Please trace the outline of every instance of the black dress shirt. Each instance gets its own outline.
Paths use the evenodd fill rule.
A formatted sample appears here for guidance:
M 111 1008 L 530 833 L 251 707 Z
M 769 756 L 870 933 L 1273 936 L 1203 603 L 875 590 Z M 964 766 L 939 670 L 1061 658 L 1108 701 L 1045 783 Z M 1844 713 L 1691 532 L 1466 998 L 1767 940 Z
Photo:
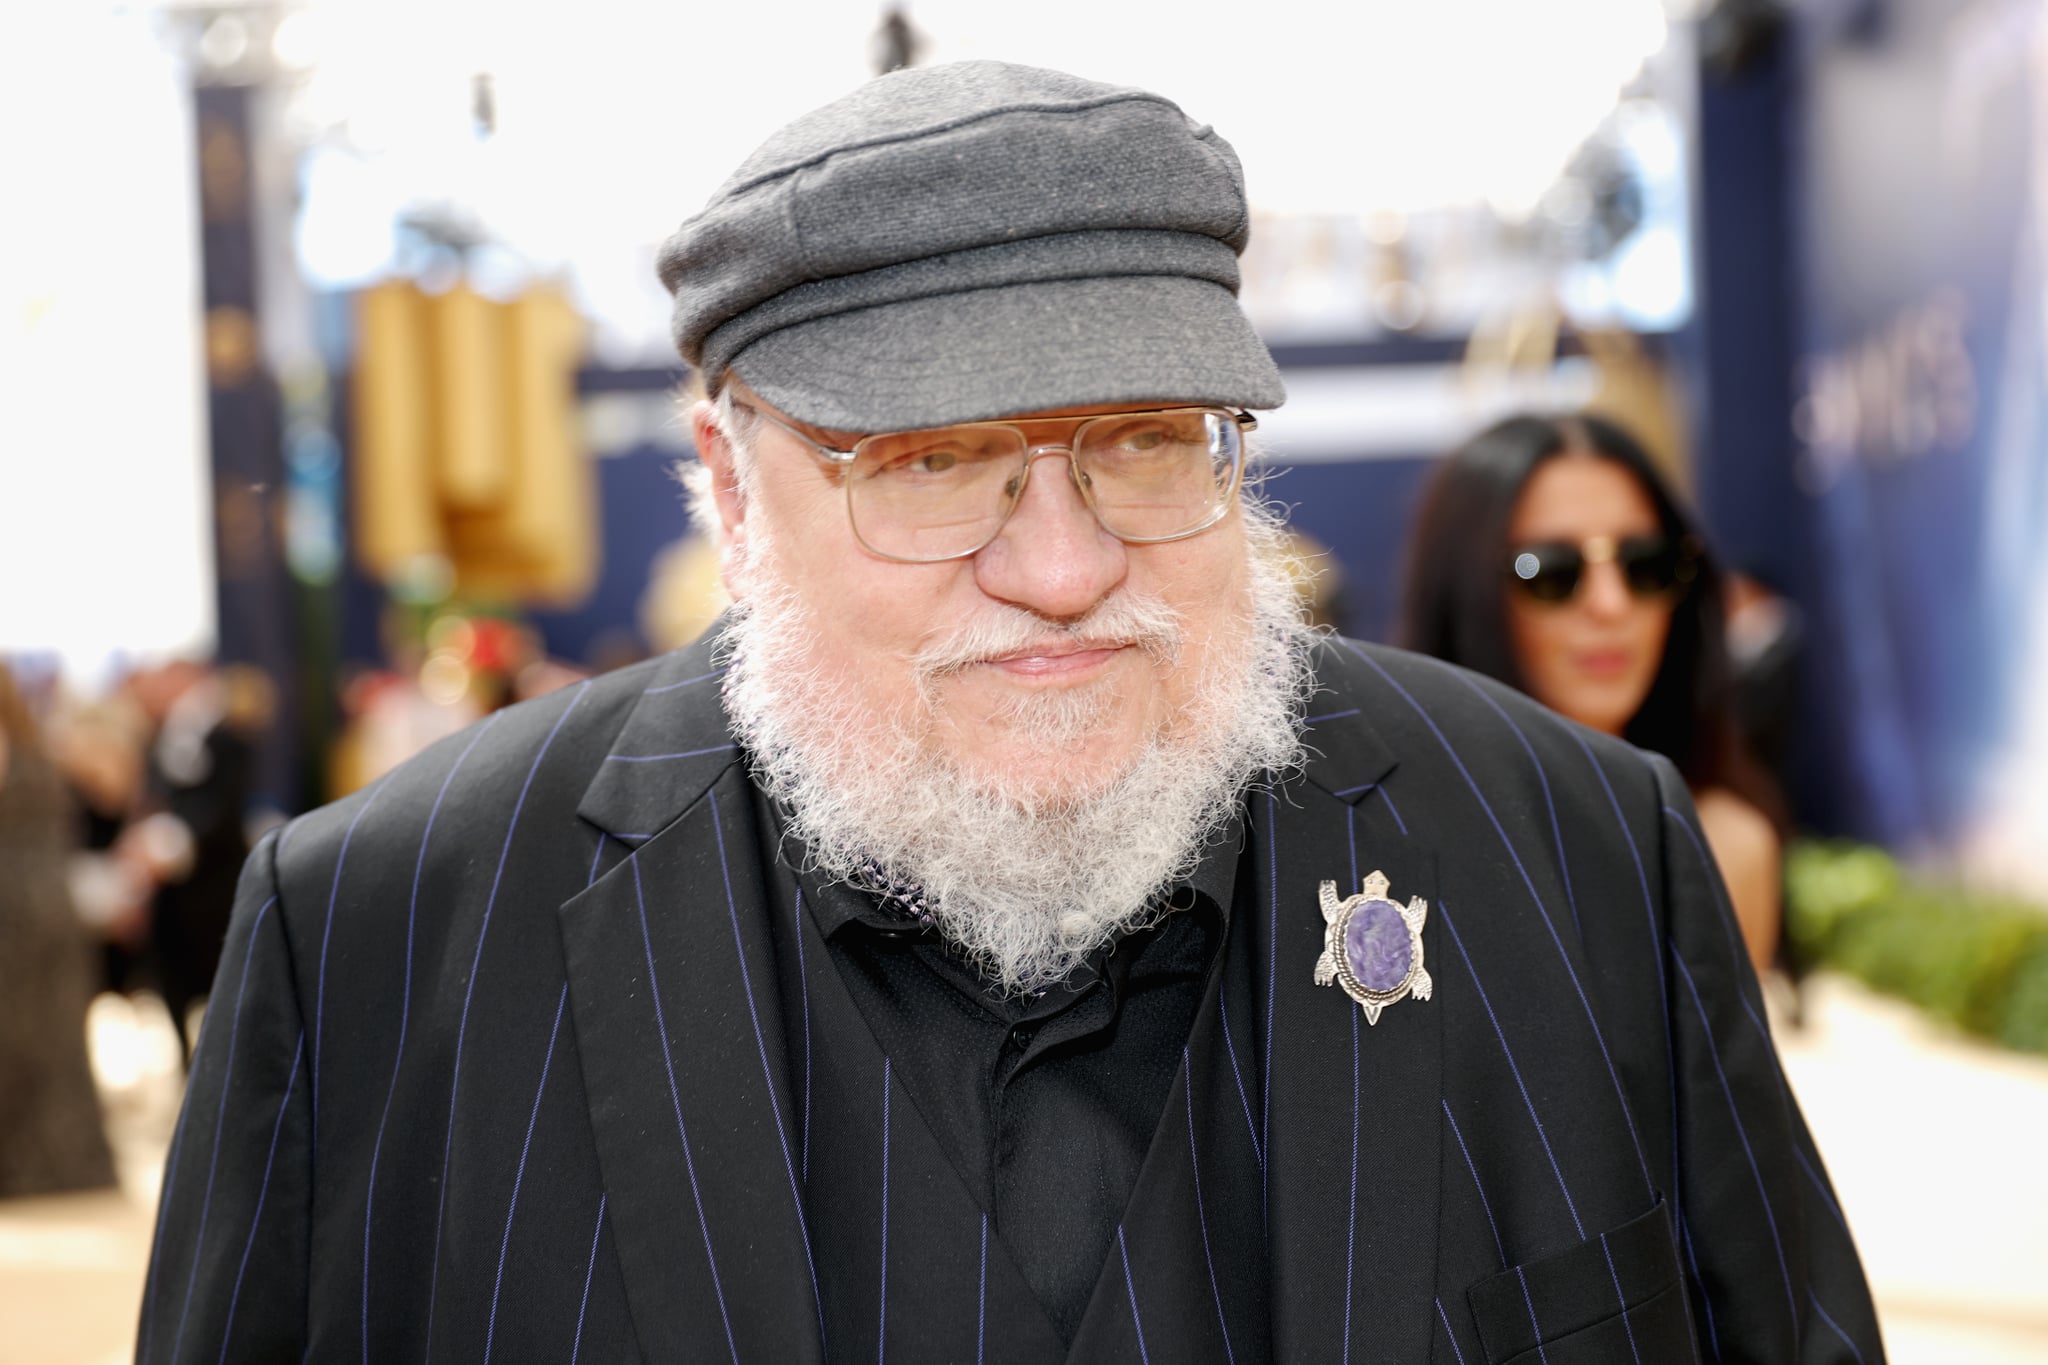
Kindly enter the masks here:
M 872 894 L 806 877 L 805 896 L 849 994 L 962 1179 L 983 1205 L 1063 1339 L 1074 1339 L 1153 1136 L 1226 933 L 1242 837 L 1236 820 L 1190 876 L 1168 893 L 1172 913 L 1098 951 L 1068 978 L 1031 996 L 1004 996 L 932 929 Z

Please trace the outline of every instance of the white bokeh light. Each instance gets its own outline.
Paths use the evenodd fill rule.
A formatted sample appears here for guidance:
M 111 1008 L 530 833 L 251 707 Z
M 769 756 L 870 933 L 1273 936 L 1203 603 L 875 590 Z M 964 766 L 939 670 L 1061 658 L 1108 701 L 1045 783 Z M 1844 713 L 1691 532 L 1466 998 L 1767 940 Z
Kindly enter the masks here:
M 866 80 L 881 8 L 816 0 L 760 0 L 746 7 L 688 8 L 620 0 L 593 0 L 573 10 L 492 6 L 464 0 L 311 0 L 320 22 L 293 39 L 315 62 L 305 101 L 357 152 L 383 164 L 378 194 L 412 203 L 456 201 L 475 210 L 542 272 L 570 268 L 582 293 L 617 292 L 583 277 L 601 262 L 638 262 L 776 127 Z M 1511 219 L 1526 215 L 1666 36 L 1661 0 L 1439 0 L 1431 5 L 1375 0 L 1337 10 L 1296 0 L 1274 0 L 1249 19 L 1242 4 L 1189 0 L 1171 11 L 1091 0 L 1041 0 L 1028 8 L 954 0 L 919 0 L 908 7 L 928 63 L 980 57 L 1059 67 L 1093 78 L 1157 89 L 1221 130 L 1241 153 L 1254 206 L 1267 213 L 1364 215 L 1486 203 Z M 468 111 L 471 78 L 490 72 L 499 120 L 488 148 L 478 146 Z M 335 251 L 351 268 L 330 276 L 323 257 L 307 262 L 324 284 L 360 283 L 360 261 L 390 248 L 384 239 Z
M 9 429 L 0 449 L 0 652 L 54 653 L 73 674 L 98 676 L 125 656 L 209 651 L 216 631 L 201 357 L 194 132 L 186 76 L 165 52 L 146 17 L 55 7 L 39 16 L 50 42 L 0 44 L 0 119 L 38 135 L 6 139 L 6 183 L 27 189 L 10 214 L 9 248 L 0 272 L 0 386 Z

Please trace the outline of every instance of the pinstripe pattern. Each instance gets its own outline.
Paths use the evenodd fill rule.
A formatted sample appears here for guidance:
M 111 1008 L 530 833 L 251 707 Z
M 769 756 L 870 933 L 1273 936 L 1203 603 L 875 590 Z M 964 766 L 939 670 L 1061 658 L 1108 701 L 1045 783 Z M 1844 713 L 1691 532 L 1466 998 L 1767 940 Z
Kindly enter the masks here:
M 666 762 L 717 754 L 736 752 L 737 745 L 728 743 L 688 751 L 643 755 L 608 755 L 605 761 L 621 763 L 643 763 Z
M 1717 917 L 1722 921 L 1722 930 L 1732 958 L 1738 962 L 1737 971 L 1737 988 L 1735 988 L 1735 997 L 1743 1006 L 1743 1013 L 1749 1016 L 1749 1022 L 1757 1031 L 1757 1037 L 1769 1045 L 1769 1031 L 1749 1000 L 1749 991 L 1741 982 L 1743 975 L 1743 964 L 1747 964 L 1747 953 L 1735 931 L 1735 912 L 1720 889 L 1720 880 L 1712 872 L 1714 862 L 1700 841 L 1700 837 L 1690 822 L 1670 806 L 1659 806 L 1659 814 L 1663 814 L 1663 818 L 1681 829 L 1692 846 L 1696 867 L 1705 876 L 1716 900 Z M 1764 1215 L 1772 1219 L 1772 1243 L 1778 1252 L 1778 1263 L 1784 1266 L 1784 1246 L 1778 1237 L 1778 1228 L 1776 1217 L 1769 1213 L 1769 1198 L 1766 1194 L 1763 1203 Z M 1627 843 L 1639 873 L 1642 859 L 1631 838 Z M 1667 994 L 1665 1001 L 1665 1012 L 1669 1018 L 1669 988 L 1663 979 L 1659 977 L 1659 985 Z M 1806 1164 L 1806 1157 L 1799 1149 L 1795 1141 L 1791 1151 L 1802 1164 Z M 1674 953 L 1671 957 L 1681 972 L 1686 972 L 1686 965 Z M 1671 1106 L 1674 1114 L 1677 1107 L 1677 1090 L 1674 1086 L 1671 1095 Z M 1786 1278 L 1786 1293 L 1789 1301 L 1792 1285 L 1789 1274 Z M 1798 1330 L 1798 1310 L 1793 1309 L 1794 1330 Z M 1717 1057 L 1714 1061 L 1714 1070 L 1720 1070 L 1720 1061 Z M 1740 1117 L 1731 1102 L 1731 1113 L 1737 1113 L 1737 1122 Z M 1712 1316 L 1708 1316 L 1708 1328 L 1712 1329 Z M 1698 993 L 1694 993 L 1694 1005 L 1698 1005 Z M 1820 1192 L 1827 1196 L 1827 1191 L 1824 1184 Z M 1673 1059 L 1673 1075 L 1678 1068 Z M 1747 1136 L 1743 1136 L 1743 1143 L 1747 1149 Z M 1698 1278 L 1698 1269 L 1693 1269 L 1694 1277 Z M 1669 1047 L 1669 1033 L 1664 1034 Z M 1606 774 L 1602 774 L 1602 782 L 1606 782 Z M 1843 1224 L 1843 1232 L 1847 1232 L 1847 1224 Z M 1751 1169 L 1755 1169 L 1755 1162 L 1751 1161 Z M 1663 962 L 1659 961 L 1659 971 L 1663 966 Z M 1780 1075 L 1780 1084 L 1784 1080 L 1784 1076 Z M 1692 983 L 1688 973 L 1688 985 Z M 1833 1203 L 1833 1199 L 1829 1199 L 1829 1203 Z M 1669 1022 L 1665 1027 L 1669 1028 Z
M 1641 1355 L 1636 1343 L 1633 1328 L 1629 1320 L 1629 1304 L 1614 1265 L 1611 1248 L 1608 1244 L 1607 1235 L 1603 1232 L 1599 1239 L 1603 1255 L 1606 1260 L 1610 1277 L 1614 1284 L 1617 1302 L 1621 1309 L 1620 1318 L 1629 1344 L 1631 1359 L 1635 1365 L 1642 1365 Z
M 210 1149 L 207 1173 L 194 1243 L 203 1247 L 220 1155 L 219 1134 L 223 1126 L 235 1069 L 235 1060 L 252 959 L 264 918 L 277 901 L 273 895 L 257 911 L 238 980 L 236 1002 L 230 1029 L 227 1057 L 214 1128 L 215 1140 Z M 181 1353 L 196 1284 L 199 1261 L 195 1255 L 185 1286 L 171 1357 L 173 1363 Z
M 1671 997 L 1665 944 L 1659 932 L 1643 858 L 1604 767 L 1593 754 L 1583 735 L 1575 728 L 1568 731 L 1598 781 L 1630 861 L 1642 899 L 1648 935 L 1655 962 L 1660 1006 L 1659 1017 L 1665 1049 L 1667 1073 L 1675 1079 L 1668 1089 L 1669 1120 L 1675 1132 L 1679 1125 L 1678 1063 L 1671 1014 Z M 1679 1152 L 1675 1143 L 1672 1149 L 1671 1197 L 1679 1201 L 1682 1181 L 1679 1165 Z M 1697 1267 L 1688 1254 L 1686 1271 L 1704 1302 L 1704 1286 L 1699 1284 Z M 1684 1215 L 1682 1203 L 1677 1211 L 1682 1228 Z M 1711 1335 L 1711 1311 L 1709 1307 L 1709 1326 Z
M 1583 944 L 1584 934 L 1570 876 L 1570 862 L 1565 851 L 1562 832 L 1547 773 L 1522 730 L 1499 704 L 1480 687 L 1472 676 L 1461 672 L 1455 675 L 1476 696 L 1510 729 L 1530 763 L 1539 784 L 1557 855 L 1557 866 L 1578 940 Z
M 1707 1040 L 1716 1075 L 1729 1102 L 1731 1117 L 1754 1176 L 1780 1265 L 1795 1335 L 1799 1334 L 1800 1320 L 1775 1212 L 1739 1111 L 1728 1091 L 1727 1076 L 1709 1035 Z M 1735 962 L 1736 996 L 1756 1033 L 1768 1044 L 1769 1030 L 1753 1004 L 1745 971 L 1746 951 L 1739 938 L 1734 911 L 1716 877 L 1705 876 L 1712 889 L 1729 956 Z M 1846 1237 L 1849 1233 L 1847 1222 L 1826 1183 L 1795 1138 L 1791 1153 L 1831 1217 Z M 1709 875 L 1714 865 L 1698 829 L 1684 813 L 1668 805 L 1660 808 L 1662 816 L 1683 831 L 1698 868 Z M 1831 1318 L 1809 1288 L 1808 1297 L 1813 1309 L 1844 1343 L 1860 1363 L 1861 1357 L 1852 1339 Z M 1682 959 L 1675 959 L 1696 1009 L 1705 1014 L 1696 984 Z M 1786 1081 L 1774 1058 L 1774 1072 L 1782 1087 Z
M 295 1044 L 293 1065 L 272 1128 L 270 1144 L 267 1150 L 255 1208 L 229 1297 L 226 1321 L 222 1334 L 222 1344 L 218 1359 L 225 1362 L 232 1337 L 233 1324 L 250 1255 L 254 1248 L 269 1185 L 279 1137 L 282 1132 L 299 1071 L 299 1063 L 303 1055 L 303 1033 Z
M 1617 796 L 1605 770 L 1578 729 L 1574 728 L 1565 731 L 1575 743 L 1598 781 L 1621 836 L 1621 843 L 1628 853 L 1641 895 L 1650 938 L 1659 967 L 1658 982 L 1662 998 L 1668 999 L 1668 983 L 1663 967 L 1663 945 L 1659 933 L 1650 890 L 1641 855 L 1629 830 Z
M 1349 1365 L 1352 1337 L 1351 1331 L 1358 1209 L 1360 1076 L 1358 1012 L 1351 1012 L 1351 1132 L 1349 1186 L 1346 1221 L 1346 1263 L 1342 1334 L 1342 1360 Z M 1346 810 L 1345 821 L 1349 875 L 1344 890 L 1361 884 L 1357 854 L 1356 806 Z
M 1189 1144 L 1189 1169 L 1194 1191 L 1196 1217 L 1200 1226 L 1205 1268 L 1227 1359 L 1233 1365 L 1236 1359 L 1230 1340 L 1229 1326 L 1216 1276 L 1214 1252 L 1211 1244 L 1207 1212 L 1202 1195 L 1191 1078 L 1192 1070 L 1188 1049 L 1183 1047 L 1182 1092 L 1187 1113 Z M 1347 1281 L 1347 1310 L 1348 1314 L 1349 1286 Z
M 1383 785 L 1373 784 L 1370 789 L 1376 791 L 1386 805 L 1403 837 L 1408 837 L 1409 830 L 1390 794 Z
M 1620 745 L 1564 726 L 1507 691 L 1389 651 L 1335 645 L 1318 658 L 1325 697 L 1307 770 L 1251 797 L 1228 936 L 1155 1139 L 1073 1342 L 1058 1339 L 999 1227 L 966 1191 L 839 980 L 724 721 L 708 645 L 505 711 L 261 844 L 244 878 L 222 972 L 219 1024 L 203 1033 L 169 1164 L 138 1338 L 142 1365 L 313 1359 L 646 1361 L 721 1359 L 812 1365 L 866 1355 L 891 1364 L 1348 1360 L 1718 1359 L 1873 1365 L 1883 1357 L 1840 1209 L 1783 1085 L 1677 776 Z M 1377 869 L 1427 902 L 1432 999 L 1403 1001 L 1368 1030 L 1341 992 L 1313 987 L 1318 881 Z M 1643 1195 L 1648 1170 L 1669 1172 L 1663 1207 Z M 1547 903 L 1563 897 L 1580 931 L 1567 939 Z
M 1117 1230 L 1117 1244 L 1132 1321 L 1141 1363 L 1149 1365 L 1149 1354 L 1130 1266 L 1130 1261 L 1123 1228 L 1120 1224 Z
M 795 941 L 797 953 L 797 973 L 802 1014 L 801 1032 L 803 1052 L 802 1068 L 803 1080 L 802 1123 L 800 1153 L 800 1171 L 803 1179 L 808 1182 L 811 1123 L 812 1052 L 808 971 L 804 962 L 803 899 L 800 888 L 794 898 Z
M 1703 1284 L 1691 1235 L 1689 1221 L 1681 1214 L 1678 1220 L 1681 1242 L 1686 1259 L 1688 1273 L 1695 1284 Z M 1703 1294 L 1700 1299 L 1708 1332 L 1708 1346 L 1711 1360 L 1719 1362 L 1721 1355 L 1712 1298 Z
M 1603 1032 L 1568 952 L 1527 868 L 1491 805 L 1458 752 L 1429 713 L 1378 663 L 1352 646 L 1353 650 L 1414 710 L 1444 749 L 1508 853 L 1555 946 L 1605 1064 L 1642 1171 L 1645 1192 L 1655 1191 L 1632 1112 L 1614 1064 Z M 1548 799 L 1547 779 L 1543 780 L 1544 793 Z
M 1576 1205 L 1520 1069 L 1515 1061 L 1512 1048 L 1458 933 L 1448 903 L 1439 900 L 1436 910 L 1458 950 L 1470 980 L 1491 1024 L 1514 1078 L 1520 1097 L 1534 1127 L 1575 1229 L 1582 1240 L 1586 1235 Z
M 1741 1144 L 1769 1230 L 1796 1338 L 1798 1323 L 1798 1312 L 1777 1219 L 1738 1105 L 1729 1086 L 1727 1075 L 1709 1031 L 1705 1036 L 1708 1057 L 1712 1062 L 1717 1082 L 1728 1106 L 1735 1133 Z M 1675 956 L 1673 961 L 1703 1024 L 1711 1026 L 1705 1008 L 1683 956 Z
M 1359 1115 L 1360 1100 L 1359 1012 L 1353 1011 L 1350 1018 L 1351 1030 L 1351 1077 L 1350 1094 L 1352 1111 L 1349 1191 L 1346 1216 L 1346 1242 L 1344 1306 L 1342 1329 L 1342 1359 L 1347 1365 L 1350 1359 L 1358 1193 Z
M 1227 995 L 1219 992 L 1218 1007 L 1221 1024 L 1220 1031 L 1224 1042 L 1251 1144 L 1263 1178 L 1265 1166 L 1265 1150 L 1260 1137 L 1259 1127 L 1252 1114 L 1234 1039 L 1229 1027 Z
M 383 787 L 381 782 L 374 786 L 350 823 L 343 837 L 340 851 L 336 859 L 322 934 L 315 1002 L 314 1050 L 309 1081 L 309 1088 L 315 1122 L 314 1140 L 317 1144 L 317 1121 L 319 1110 L 319 1090 L 321 1043 L 324 1033 L 324 1015 L 327 961 L 336 901 L 338 897 L 349 847 L 358 825 L 374 804 Z
M 682 1111 L 680 1094 L 675 1075 L 672 1038 L 664 1014 L 651 938 L 647 926 L 645 896 L 639 865 L 636 861 L 631 864 L 634 872 L 634 886 L 650 989 L 663 1051 L 663 1058 L 675 1120 L 705 1253 L 718 1303 L 729 1356 L 737 1365 L 738 1355 L 723 1286 L 717 1270 L 717 1263 L 689 1139 Z
M 576 1365 L 580 1355 L 583 1336 L 583 1328 L 588 1308 L 591 1284 L 594 1278 L 597 1261 L 597 1251 L 603 1232 L 606 1197 L 601 1195 L 591 1239 L 590 1250 L 582 1291 L 578 1304 L 575 1329 L 570 1357 L 570 1365 Z
M 1537 1317 L 1533 1301 L 1529 1293 L 1525 1271 L 1518 1266 L 1514 1270 L 1528 1311 L 1530 1325 L 1538 1343 L 1539 1359 L 1547 1364 L 1548 1357 L 1543 1345 L 1544 1334 Z
M 716 791 L 706 794 L 719 855 L 721 878 L 730 920 L 742 991 L 745 997 L 761 1067 L 763 1085 L 768 1095 L 775 1129 L 795 1208 L 821 1336 L 824 1332 L 823 1303 L 819 1292 L 814 1257 L 808 1228 L 805 1224 L 803 1199 L 790 1153 L 788 1135 L 774 1090 L 773 1071 L 762 1029 L 753 985 L 747 965 L 737 903 L 733 895 L 731 870 L 727 858 L 725 832 L 719 814 Z
M 1443 1113 L 1470 1174 L 1496 1248 L 1501 1269 L 1506 1269 L 1510 1265 L 1490 1203 L 1487 1198 L 1475 1164 L 1447 1100 L 1442 1102 Z
M 1677 1076 L 1676 1056 L 1670 1013 L 1670 992 L 1664 943 L 1660 934 L 1643 860 L 1606 772 L 1579 730 L 1572 728 L 1567 731 L 1596 777 L 1620 835 L 1620 843 L 1628 854 L 1642 898 L 1645 920 L 1654 961 L 1659 992 L 1660 1014 L 1668 1075 Z M 1675 1084 L 1668 1090 L 1672 1129 L 1678 1128 L 1678 1092 Z M 1672 1187 L 1675 1198 L 1679 1183 L 1677 1166 L 1678 1152 L 1674 1145 Z
M 877 1356 L 878 1363 L 886 1359 L 886 1333 L 888 1298 L 887 1276 L 888 1264 L 889 1224 L 890 1146 L 892 1127 L 890 1120 L 891 1080 L 891 1064 L 885 1057 L 883 1071 L 882 1096 L 881 1223 L 881 1243 L 878 1300 Z
M 1259 1149 L 1263 1153 L 1271 1150 L 1271 1106 L 1273 1067 L 1273 1008 L 1278 995 L 1275 985 L 1277 979 L 1278 953 L 1269 949 L 1268 958 L 1267 1005 L 1263 1070 L 1264 1077 Z M 1269 913 L 1268 945 L 1276 944 L 1278 940 L 1279 906 L 1277 841 L 1275 831 L 1277 801 L 1272 789 L 1271 775 L 1267 774 L 1268 785 L 1265 795 L 1268 871 L 1266 899 Z M 1270 1187 L 1262 1184 L 1262 1206 Z M 1269 1181 L 1269 1175 L 1262 1161 L 1261 1173 Z
M 1842 1342 L 1858 1365 L 1863 1365 L 1863 1357 L 1849 1333 L 1844 1330 L 1809 1291 L 1809 1301 L 1816 1314 L 1834 1333 Z
M 578 684 L 534 756 L 507 825 L 489 895 L 484 906 L 465 989 L 462 1010 L 457 1026 L 453 1067 L 451 1075 L 435 1234 L 435 1248 L 430 1272 L 427 1323 L 431 1334 L 438 1292 L 441 1259 L 440 1252 L 445 1216 L 463 1052 L 472 1001 L 491 919 L 524 804 L 549 747 L 572 711 L 587 693 L 588 681 Z M 425 1359 L 431 1360 L 431 1335 Z
M 391 1074 L 373 1143 L 364 1200 L 361 1310 L 362 1358 L 364 1365 L 369 1365 L 372 1224 L 377 1174 L 386 1130 L 404 1056 L 405 1039 L 411 1011 L 413 988 L 414 950 L 419 888 L 433 829 L 450 786 L 466 760 L 499 716 L 495 713 L 477 728 L 449 769 L 430 808 L 419 842 L 406 916 L 406 947 L 399 1014 L 398 1039 L 394 1052 Z
M 1828 1185 L 1802 1150 L 1795 1146 L 1793 1154 L 1821 1201 L 1836 1223 L 1846 1235 L 1849 1231 L 1848 1224 Z
M 1710 877 L 1715 865 L 1700 836 L 1691 823 L 1679 812 L 1666 805 L 1661 812 L 1684 833 L 1697 861 L 1696 865 L 1702 875 L 1715 887 L 1717 906 L 1723 913 L 1717 917 L 1721 923 L 1731 956 L 1737 960 L 1746 958 L 1746 950 L 1741 943 L 1733 910 L 1721 893 L 1718 881 Z M 1767 1038 L 1769 1031 L 1752 1000 L 1743 975 L 1738 971 L 1736 975 L 1738 986 L 1736 995 L 1750 1021 L 1759 1033 Z
M 1445 1337 L 1450 1343 L 1458 1365 L 1464 1365 L 1464 1357 L 1448 1318 L 1443 1309 L 1441 1298 L 1436 1298 L 1433 1302 L 1433 1306 L 1444 1331 Z
M 146 1275 L 138 1334 L 137 1363 L 144 1365 L 151 1359 L 150 1348 L 156 1298 L 156 1285 L 163 1258 L 153 1255 Z M 166 1163 L 166 1172 L 176 1172 L 180 1167 L 180 1156 L 191 1110 L 189 1102 L 181 1112 L 175 1125 Z M 159 1202 L 154 1237 L 154 1242 L 163 1243 L 166 1224 L 178 1189 L 166 1182 Z
M 1346 884 L 1346 891 L 1352 886 L 1360 885 L 1357 851 L 1357 831 L 1356 806 L 1346 809 L 1346 831 L 1348 862 L 1350 877 Z
M 485 1338 L 484 1363 L 488 1365 L 496 1339 L 496 1327 L 506 1261 L 511 1245 L 513 1222 L 517 1210 L 519 1191 L 523 1183 L 534 1130 L 538 1120 L 563 1016 L 567 1003 L 567 986 L 564 982 L 555 1011 L 532 1108 L 515 1175 L 511 1197 L 507 1207 Z
M 722 677 L 725 671 L 721 669 L 680 680 L 645 688 L 642 693 L 649 696 L 663 694 Z

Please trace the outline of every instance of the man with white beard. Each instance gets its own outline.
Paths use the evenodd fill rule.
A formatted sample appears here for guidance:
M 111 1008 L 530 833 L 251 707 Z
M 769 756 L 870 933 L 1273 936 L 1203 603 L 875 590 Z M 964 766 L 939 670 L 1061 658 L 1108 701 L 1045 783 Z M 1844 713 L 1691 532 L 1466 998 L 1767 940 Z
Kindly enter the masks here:
M 1029 68 L 969 63 L 890 75 L 791 124 L 757 150 L 661 252 L 680 348 L 699 376 L 691 511 L 719 543 L 736 608 L 700 646 L 498 714 L 357 795 L 298 820 L 253 855 L 168 1174 L 137 1359 L 956 1361 L 1850 1361 L 1882 1358 L 1855 1250 L 1774 1058 L 1753 979 L 1676 773 L 1468 674 L 1303 627 L 1275 514 L 1244 484 L 1253 411 L 1282 401 L 1279 374 L 1234 301 L 1248 214 L 1230 147 L 1160 96 Z
M 1009 511 L 1001 554 L 968 554 L 914 573 L 884 564 L 867 585 L 852 581 L 867 554 L 821 568 L 797 547 L 826 545 L 778 493 L 803 486 L 806 434 L 760 418 L 761 401 L 736 378 L 692 415 L 703 464 L 694 491 L 711 533 L 724 539 L 738 609 L 727 625 L 726 704 L 767 794 L 781 802 L 806 864 L 835 882 L 859 882 L 880 870 L 918 885 L 941 936 L 966 955 L 999 997 L 1031 994 L 1070 977 L 1089 955 L 1164 908 L 1158 893 L 1192 871 L 1255 775 L 1299 767 L 1309 645 L 1275 513 L 1249 498 L 1183 548 L 1140 554 L 1105 530 L 1081 494 L 1073 450 L 1036 437 L 1071 438 L 1087 419 L 1050 413 L 1022 425 L 1037 459 L 1056 459 Z M 1103 437 L 1156 439 L 1161 418 L 1116 414 Z M 765 477 L 769 460 L 796 468 L 796 477 Z M 835 500 L 820 512 L 828 525 L 843 518 Z M 1209 460 L 1198 422 L 1194 459 Z

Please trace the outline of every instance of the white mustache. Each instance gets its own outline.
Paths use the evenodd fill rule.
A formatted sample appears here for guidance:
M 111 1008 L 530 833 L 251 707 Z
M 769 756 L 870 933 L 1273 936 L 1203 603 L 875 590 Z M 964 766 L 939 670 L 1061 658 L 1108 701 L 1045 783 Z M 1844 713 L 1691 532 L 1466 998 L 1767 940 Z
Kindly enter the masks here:
M 1054 641 L 1063 650 L 1138 647 L 1169 664 L 1179 661 L 1185 634 L 1180 617 L 1160 599 L 1121 590 L 1099 603 L 1085 616 L 1072 621 L 1054 621 L 1018 607 L 997 606 L 975 621 L 936 637 L 918 650 L 911 661 L 922 683 L 979 663 L 1045 651 Z

